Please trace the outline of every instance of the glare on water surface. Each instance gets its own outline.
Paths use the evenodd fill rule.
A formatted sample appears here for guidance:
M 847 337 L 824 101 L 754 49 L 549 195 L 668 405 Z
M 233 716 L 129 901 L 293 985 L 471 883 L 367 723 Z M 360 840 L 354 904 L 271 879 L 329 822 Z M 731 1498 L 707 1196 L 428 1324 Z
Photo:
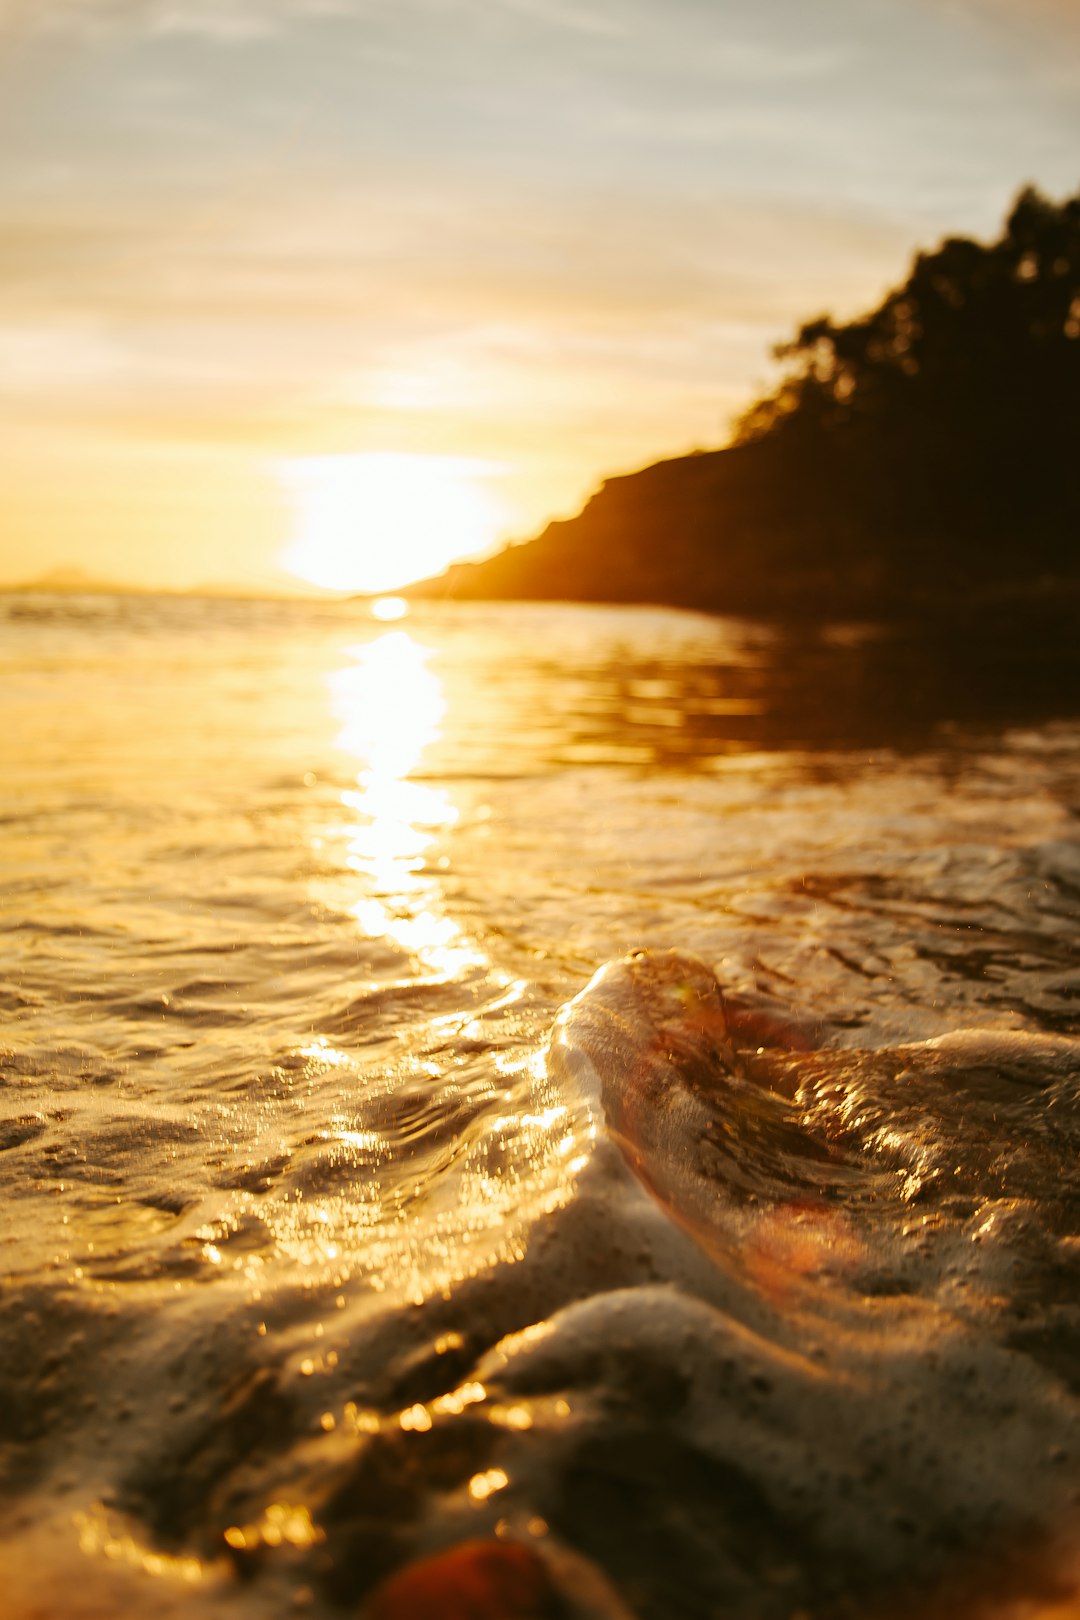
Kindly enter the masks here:
M 641 1526 L 675 1526 L 656 1559 L 667 1568 L 729 1571 L 707 1483 L 749 1466 L 753 1500 L 796 1501 L 823 1527 L 822 1578 L 881 1529 L 881 1559 L 977 1534 L 981 1546 L 1075 1490 L 1075 1418 L 1055 1369 L 1025 1355 L 1018 1334 L 1072 1355 L 1067 1235 L 1052 1273 L 1060 1181 L 1073 1160 L 1075 1089 L 1016 1086 L 1019 1153 L 966 1092 L 896 1049 L 958 1025 L 1075 1024 L 1075 724 L 867 760 L 863 708 L 879 704 L 874 641 L 833 652 L 735 625 L 643 610 L 119 600 L 13 600 L 2 651 L 10 762 L 5 855 L 4 1152 L 8 1434 L 29 1464 L 13 1527 L 24 1546 L 22 1614 L 162 1615 L 358 1615 L 381 1549 L 404 1562 L 428 1535 L 571 1541 L 590 1515 L 580 1482 L 626 1472 L 629 1505 L 584 1553 L 649 1544 Z M 665 1205 L 639 1182 L 585 1096 L 589 1072 L 568 1045 L 543 1048 L 553 1017 L 599 963 L 640 942 L 696 952 L 783 1025 L 815 1008 L 841 1044 L 803 1053 L 822 1115 L 849 1095 L 872 1173 L 866 1199 L 848 1197 L 847 1162 L 822 1192 L 793 1185 L 823 1161 L 795 1155 L 806 1126 L 736 1087 L 698 1157 L 673 1135 Z M 802 1543 L 798 1504 L 760 1553 L 746 1615 L 771 1591 L 785 1614 L 803 1600 L 769 1578 Z M 918 1204 L 886 1196 L 909 1144 L 944 1165 L 942 1203 L 924 1174 Z M 627 1026 L 609 1050 L 613 1071 L 651 1046 Z M 694 1242 L 736 1189 L 716 1250 Z M 665 1151 L 648 1108 L 635 1116 L 643 1152 Z M 970 1216 L 960 1176 L 994 1182 Z M 1018 1200 L 996 1179 L 1016 1171 L 1039 1196 Z M 852 1457 L 875 1463 L 852 1490 Z
M 370 937 L 389 938 L 417 957 L 429 971 L 452 975 L 484 960 L 442 906 L 440 884 L 425 869 L 425 855 L 438 836 L 457 820 L 457 811 L 446 791 L 408 779 L 429 744 L 436 739 L 446 706 L 441 683 L 430 667 L 431 652 L 404 630 L 393 630 L 351 650 L 356 662 L 330 676 L 333 707 L 345 724 L 337 742 L 361 764 L 356 788 L 341 795 L 352 819 L 348 831 L 348 864 L 366 879 L 364 896 L 354 903 L 356 918 Z
M 338 750 L 347 756 L 355 784 L 338 790 L 339 820 L 322 828 L 321 848 L 332 850 L 360 939 L 401 951 L 401 987 L 476 984 L 480 997 L 474 1011 L 429 1017 L 407 1032 L 398 1027 L 390 1057 L 366 1057 L 363 1046 L 384 1023 L 378 990 L 361 995 L 356 1027 L 362 1050 L 352 1048 L 349 1035 L 313 1034 L 294 1054 L 324 1103 L 304 1195 L 265 1211 L 280 1256 L 316 1283 L 338 1288 L 358 1279 L 377 1294 L 421 1300 L 496 1262 L 522 1258 L 531 1220 L 564 1200 L 580 1162 L 581 1135 L 564 1108 L 554 1106 L 534 1048 L 501 1041 L 484 1054 L 485 1037 L 513 1016 L 527 987 L 496 968 L 447 906 L 443 849 L 461 815 L 450 790 L 416 778 L 450 717 L 437 651 L 396 623 L 344 648 L 325 679 Z M 459 1114 L 472 1122 L 455 1144 L 434 1209 L 413 1198 L 433 1143 L 453 1140 Z

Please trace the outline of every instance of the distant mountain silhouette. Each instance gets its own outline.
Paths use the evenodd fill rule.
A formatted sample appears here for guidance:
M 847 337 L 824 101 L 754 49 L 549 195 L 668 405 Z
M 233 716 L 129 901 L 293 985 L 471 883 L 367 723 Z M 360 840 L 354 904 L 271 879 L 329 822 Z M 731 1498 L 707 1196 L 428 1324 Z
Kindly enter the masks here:
M 42 592 L 64 594 L 116 594 L 125 590 L 124 586 L 94 575 L 80 567 L 70 566 L 55 568 L 41 575 L 15 585 L 7 585 L 2 588 L 8 591 Z
M 906 281 L 869 314 L 841 326 L 821 315 L 775 352 L 787 369 L 777 390 L 745 411 L 729 448 L 675 458 L 605 482 L 576 518 L 550 524 L 538 538 L 407 589 L 405 595 L 668 603 L 719 610 L 807 615 L 902 612 L 930 607 L 1080 595 L 1080 195 L 1057 205 L 1029 186 L 1019 194 L 999 240 L 987 245 L 957 237 L 916 258 Z

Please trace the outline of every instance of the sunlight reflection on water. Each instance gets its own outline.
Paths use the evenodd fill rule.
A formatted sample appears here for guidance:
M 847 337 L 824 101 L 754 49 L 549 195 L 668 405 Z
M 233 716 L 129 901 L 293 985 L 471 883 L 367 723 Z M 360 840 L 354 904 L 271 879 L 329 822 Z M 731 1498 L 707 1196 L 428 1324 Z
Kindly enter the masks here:
M 353 912 L 368 938 L 389 938 L 419 960 L 427 971 L 448 979 L 475 967 L 487 967 L 487 960 L 443 908 L 440 883 L 427 875 L 425 855 L 437 837 L 456 822 L 458 813 L 447 792 L 408 779 L 428 747 L 438 736 L 447 705 L 441 682 L 428 666 L 432 651 L 401 629 L 348 649 L 356 664 L 335 671 L 329 678 L 334 712 L 344 723 L 336 745 L 359 759 L 358 789 L 344 791 L 341 801 L 356 819 L 348 830 L 348 865 L 367 880 L 371 891 L 353 904 Z
M 1077 654 L 1005 636 L 981 649 L 957 636 L 819 635 L 647 610 L 423 605 L 402 623 L 353 605 L 19 599 L 0 617 L 9 768 L 5 785 L 2 1184 L 6 1217 L 3 1442 L 24 1471 L 0 1552 L 33 1534 L 55 1615 L 103 1569 L 120 1581 L 93 1613 L 188 1615 L 188 1582 L 205 1610 L 249 1620 L 288 1612 L 298 1591 L 318 1616 L 356 1615 L 378 1562 L 479 1532 L 567 1540 L 647 1593 L 643 1613 L 669 1615 L 662 1571 L 687 1572 L 686 1613 L 786 1614 L 829 1605 L 856 1552 L 881 1590 L 894 1570 L 932 1571 L 935 1549 L 989 1546 L 1018 1525 L 1048 1525 L 1075 1486 L 1076 1422 L 1059 1370 L 1074 1365 L 1075 1236 L 1052 1229 L 1074 1159 L 1073 1092 L 1020 1087 L 1035 1126 L 1000 1155 L 995 1121 L 977 1138 L 978 1097 L 945 1086 L 960 1115 L 931 1111 L 933 1073 L 892 1136 L 904 1044 L 966 1024 L 1076 1031 Z M 687 1249 L 706 1294 L 679 1292 L 686 1231 L 640 1189 L 574 1073 L 550 1068 L 542 1046 L 553 1017 L 599 963 L 641 943 L 697 951 L 770 1016 L 813 1014 L 835 1044 L 811 1057 L 823 1111 L 858 1080 L 845 1132 L 880 1098 L 875 1154 L 936 1149 L 946 1172 L 921 1207 L 792 1192 L 790 1138 L 773 1142 L 757 1110 L 729 1107 L 694 1159 L 709 1220 L 715 1175 L 749 1174 L 766 1148 L 778 1195 L 738 1201 L 739 1273 L 730 1287 L 703 1249 Z M 836 1307 L 828 1364 L 788 1355 Z M 763 1530 L 744 1560 L 741 1530 L 722 1531 L 734 1489 Z M 992 1180 L 993 1210 L 966 1213 L 959 1171 Z M 1043 1200 L 998 1196 L 1012 1159 Z M 621 1502 L 597 1515 L 596 1490 L 613 1476 L 628 1480 Z M 771 1577 L 801 1559 L 798 1592 Z
M 460 815 L 450 791 L 412 776 L 431 767 L 428 752 L 455 718 L 434 665 L 435 649 L 396 626 L 337 651 L 337 666 L 324 676 L 331 715 L 340 726 L 333 745 L 348 757 L 353 783 L 335 793 L 345 818 L 331 830 L 348 883 L 344 910 L 366 938 L 398 946 L 409 958 L 395 970 L 395 984 L 365 983 L 355 999 L 365 1029 L 387 992 L 471 984 L 477 994 L 447 1014 L 433 1004 L 387 1063 L 379 1052 L 368 1061 L 316 1033 L 295 1051 L 311 1087 L 326 1093 L 322 1120 L 293 1152 L 283 1198 L 264 1200 L 261 1212 L 281 1264 L 274 1272 L 253 1264 L 248 1277 L 257 1288 L 270 1290 L 298 1267 L 306 1287 L 340 1290 L 358 1283 L 383 1302 L 445 1295 L 467 1277 L 523 1259 L 533 1223 L 568 1200 L 594 1134 L 590 1115 L 573 1118 L 547 1079 L 534 1045 L 517 1034 L 526 980 L 497 969 L 449 911 L 439 853 Z M 304 1355 L 296 1376 L 308 1376 Z

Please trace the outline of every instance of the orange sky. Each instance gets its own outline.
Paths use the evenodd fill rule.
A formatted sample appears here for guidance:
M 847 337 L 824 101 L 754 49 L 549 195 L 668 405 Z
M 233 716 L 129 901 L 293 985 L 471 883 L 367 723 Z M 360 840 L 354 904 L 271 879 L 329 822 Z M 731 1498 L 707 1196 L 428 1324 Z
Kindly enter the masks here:
M 903 273 L 911 250 L 950 231 L 994 232 L 1017 186 L 1031 178 L 1057 196 L 1076 187 L 1080 128 L 1080 18 L 1065 0 L 759 0 L 325 0 L 0 0 L 0 455 L 0 583 L 72 568 L 135 584 L 291 588 L 300 576 L 343 587 L 380 588 L 575 509 L 604 474 L 724 439 L 729 419 L 770 379 L 769 346 L 824 307 L 844 316 L 870 304 Z

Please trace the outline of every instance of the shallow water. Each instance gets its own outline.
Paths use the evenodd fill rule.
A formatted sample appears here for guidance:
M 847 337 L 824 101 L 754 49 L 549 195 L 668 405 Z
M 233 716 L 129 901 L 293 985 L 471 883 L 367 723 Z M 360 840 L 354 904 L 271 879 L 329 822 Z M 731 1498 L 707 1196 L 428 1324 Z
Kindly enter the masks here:
M 8 758 L 0 799 L 4 950 L 0 972 L 0 1171 L 5 1219 L 0 1415 L 3 1456 L 0 1561 L 15 1616 L 357 1614 L 377 1583 L 418 1555 L 491 1533 L 539 1548 L 574 1613 L 653 1617 L 867 1613 L 934 1601 L 986 1613 L 1068 1592 L 1080 1489 L 1078 1147 L 1080 683 L 1073 641 L 904 637 L 853 625 L 795 637 L 744 622 L 641 609 L 430 605 L 381 623 L 364 606 L 18 595 L 0 599 L 0 696 Z M 692 1016 L 657 1033 L 649 959 L 613 1038 L 591 991 L 549 1052 L 552 1019 L 604 962 L 641 947 L 694 953 L 718 973 L 730 1030 L 703 1055 Z M 981 1038 L 921 1044 L 972 1027 Z

